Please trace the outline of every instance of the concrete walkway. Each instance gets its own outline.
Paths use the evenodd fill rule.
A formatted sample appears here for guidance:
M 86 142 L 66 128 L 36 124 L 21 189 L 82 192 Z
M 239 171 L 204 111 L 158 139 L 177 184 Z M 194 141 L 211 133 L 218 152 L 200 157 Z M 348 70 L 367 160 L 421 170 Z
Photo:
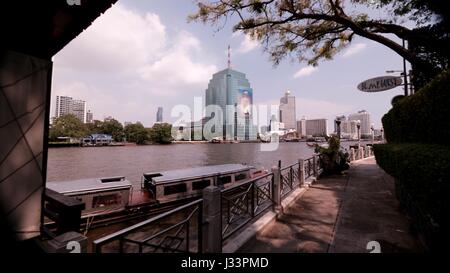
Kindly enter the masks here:
M 373 157 L 353 162 L 347 175 L 327 177 L 319 180 L 310 187 L 301 198 L 284 211 L 279 219 L 265 227 L 262 231 L 240 248 L 238 252 L 256 253 L 279 252 L 287 253 L 298 252 L 349 252 L 368 253 L 367 244 L 371 241 L 376 241 L 380 244 L 381 252 L 423 252 L 422 247 L 418 240 L 409 233 L 409 223 L 406 217 L 399 210 L 399 206 L 394 193 L 394 182 L 386 173 L 377 166 Z

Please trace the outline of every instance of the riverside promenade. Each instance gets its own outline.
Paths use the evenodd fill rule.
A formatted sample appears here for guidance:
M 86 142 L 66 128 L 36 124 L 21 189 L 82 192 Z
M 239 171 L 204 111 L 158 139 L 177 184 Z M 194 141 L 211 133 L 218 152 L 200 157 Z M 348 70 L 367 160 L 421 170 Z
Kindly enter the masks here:
M 411 234 L 407 217 L 400 211 L 398 202 L 395 197 L 393 179 L 377 166 L 374 157 L 351 162 L 351 167 L 347 174 L 325 177 L 313 183 L 305 193 L 288 207 L 278 219 L 268 225 L 239 249 L 238 252 L 255 253 L 277 252 L 288 253 L 350 253 L 368 253 L 367 244 L 372 241 L 378 242 L 383 253 L 409 252 L 424 252 L 419 240 Z

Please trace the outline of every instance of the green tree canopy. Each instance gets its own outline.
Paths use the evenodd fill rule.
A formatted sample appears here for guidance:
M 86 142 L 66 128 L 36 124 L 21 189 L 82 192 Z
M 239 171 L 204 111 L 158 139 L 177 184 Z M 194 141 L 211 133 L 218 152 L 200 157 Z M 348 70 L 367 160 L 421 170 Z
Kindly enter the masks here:
M 102 133 L 103 122 L 99 120 L 94 120 L 92 121 L 94 122 L 85 124 L 86 132 L 86 134 L 91 134 Z
M 149 130 L 150 140 L 157 143 L 166 144 L 171 142 L 172 141 L 172 137 L 171 132 L 172 127 L 170 124 L 166 123 L 159 123 L 157 124 L 156 124 Z
M 86 132 L 83 124 L 74 114 L 68 114 L 63 116 L 56 118 L 49 131 L 49 136 L 50 140 L 55 140 L 59 137 L 67 137 L 80 138 L 84 136 Z
M 105 121 L 101 124 L 101 133 L 108 134 L 112 136 L 115 141 L 122 141 L 122 140 L 124 136 L 124 129 L 122 124 L 118 121 L 114 119 L 109 120 Z
M 330 59 L 337 53 L 350 44 L 355 35 L 363 37 L 379 43 L 391 49 L 409 61 L 414 68 L 431 77 L 443 70 L 419 51 L 405 48 L 394 39 L 386 34 L 392 34 L 398 38 L 407 40 L 415 44 L 414 48 L 422 48 L 427 52 L 434 52 L 448 57 L 449 40 L 448 31 L 432 32 L 419 30 L 423 25 L 433 26 L 441 23 L 446 24 L 447 12 L 436 13 L 438 9 L 446 4 L 429 4 L 443 1 L 407 0 L 399 1 L 387 0 L 229 0 L 213 1 L 199 0 L 197 13 L 190 15 L 188 19 L 221 26 L 233 16 L 239 20 L 233 27 L 233 31 L 240 31 L 261 42 L 274 64 L 277 64 L 288 55 L 301 62 L 306 62 L 310 65 L 316 66 L 319 60 Z M 382 9 L 381 18 L 372 17 L 360 10 Z M 414 20 L 417 24 L 417 28 L 410 29 L 397 22 L 408 20 Z
M 133 124 L 127 124 L 129 125 L 125 126 L 124 132 L 127 139 L 127 141 L 134 142 L 137 144 L 144 144 L 149 138 L 148 132 L 147 131 L 144 127 L 142 123 L 138 122 Z

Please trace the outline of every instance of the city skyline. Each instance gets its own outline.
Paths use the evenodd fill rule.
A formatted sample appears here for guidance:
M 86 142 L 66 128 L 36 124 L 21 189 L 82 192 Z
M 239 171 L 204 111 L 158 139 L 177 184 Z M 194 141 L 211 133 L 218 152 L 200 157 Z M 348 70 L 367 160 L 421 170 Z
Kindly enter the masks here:
M 176 118 L 170 116 L 170 110 L 179 103 L 193 107 L 193 97 L 203 96 L 204 88 L 211 75 L 227 64 L 227 45 L 231 43 L 233 68 L 246 73 L 255 90 L 254 104 L 276 105 L 280 94 L 289 89 L 296 98 L 296 117 L 323 118 L 328 119 L 328 127 L 332 129 L 334 117 L 338 115 L 346 115 L 366 108 L 372 115 L 376 128 L 381 127 L 381 116 L 390 109 L 391 98 L 402 93 L 401 87 L 385 92 L 369 94 L 358 91 L 356 87 L 359 82 L 371 77 L 385 74 L 385 70 L 398 69 L 401 65 L 401 58 L 388 49 L 369 41 L 356 38 L 353 44 L 336 57 L 333 61 L 320 63 L 318 67 L 311 67 L 287 60 L 274 68 L 259 44 L 242 34 L 231 32 L 231 23 L 217 34 L 209 27 L 194 23 L 187 24 L 185 18 L 195 10 L 195 5 L 179 0 L 179 8 L 170 13 L 169 5 L 160 0 L 149 3 L 138 3 L 126 0 L 115 5 L 94 22 L 92 26 L 75 39 L 70 44 L 54 57 L 53 100 L 55 95 L 65 94 L 92 102 L 91 110 L 96 113 L 97 118 L 110 115 L 121 121 L 130 120 L 141 120 L 145 126 L 150 126 L 156 121 L 155 112 L 158 106 L 166 108 L 166 122 L 173 122 Z M 104 29 L 112 29 L 138 37 L 137 43 L 126 34 L 119 38 Z M 119 49 L 124 47 L 132 49 L 126 54 Z

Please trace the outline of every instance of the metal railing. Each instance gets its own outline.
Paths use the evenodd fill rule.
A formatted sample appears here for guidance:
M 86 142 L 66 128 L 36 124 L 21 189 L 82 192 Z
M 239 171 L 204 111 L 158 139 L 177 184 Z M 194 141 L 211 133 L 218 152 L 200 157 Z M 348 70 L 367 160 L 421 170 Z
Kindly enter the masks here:
M 105 252 L 105 247 L 108 252 L 115 252 L 124 253 L 129 252 L 138 253 L 161 252 L 193 252 L 202 253 L 202 210 L 203 200 L 199 199 L 162 214 L 119 231 L 94 241 L 93 244 L 93 251 L 98 253 Z
M 297 188 L 303 186 L 306 180 L 318 177 L 323 171 L 321 159 L 316 155 L 310 158 L 302 160 L 282 168 L 274 167 L 270 173 L 254 178 L 233 187 L 220 190 L 217 186 L 208 187 L 203 192 L 203 198 L 190 203 L 97 240 L 93 241 L 93 251 L 98 252 L 151 252 L 218 252 L 225 241 L 271 207 L 277 214 L 281 206 L 281 201 Z
M 286 196 L 296 188 L 294 187 L 298 187 L 300 183 L 299 179 L 299 175 L 301 171 L 299 162 L 294 164 L 290 165 L 280 169 L 280 189 L 281 197 L 283 198 Z
M 317 161 L 316 162 L 316 167 L 317 173 L 316 177 L 320 176 L 323 172 L 324 171 L 323 160 L 323 155 L 318 155 L 314 157 Z
M 305 179 L 309 178 L 313 176 L 314 176 L 314 157 L 312 157 L 304 160 L 305 164 L 304 165 Z
M 267 209 L 273 206 L 274 202 L 273 197 L 273 180 L 274 174 L 270 173 L 263 176 L 255 178 L 245 183 L 228 189 L 222 190 L 221 194 L 222 214 L 222 240 L 225 240 L 238 230 Z

